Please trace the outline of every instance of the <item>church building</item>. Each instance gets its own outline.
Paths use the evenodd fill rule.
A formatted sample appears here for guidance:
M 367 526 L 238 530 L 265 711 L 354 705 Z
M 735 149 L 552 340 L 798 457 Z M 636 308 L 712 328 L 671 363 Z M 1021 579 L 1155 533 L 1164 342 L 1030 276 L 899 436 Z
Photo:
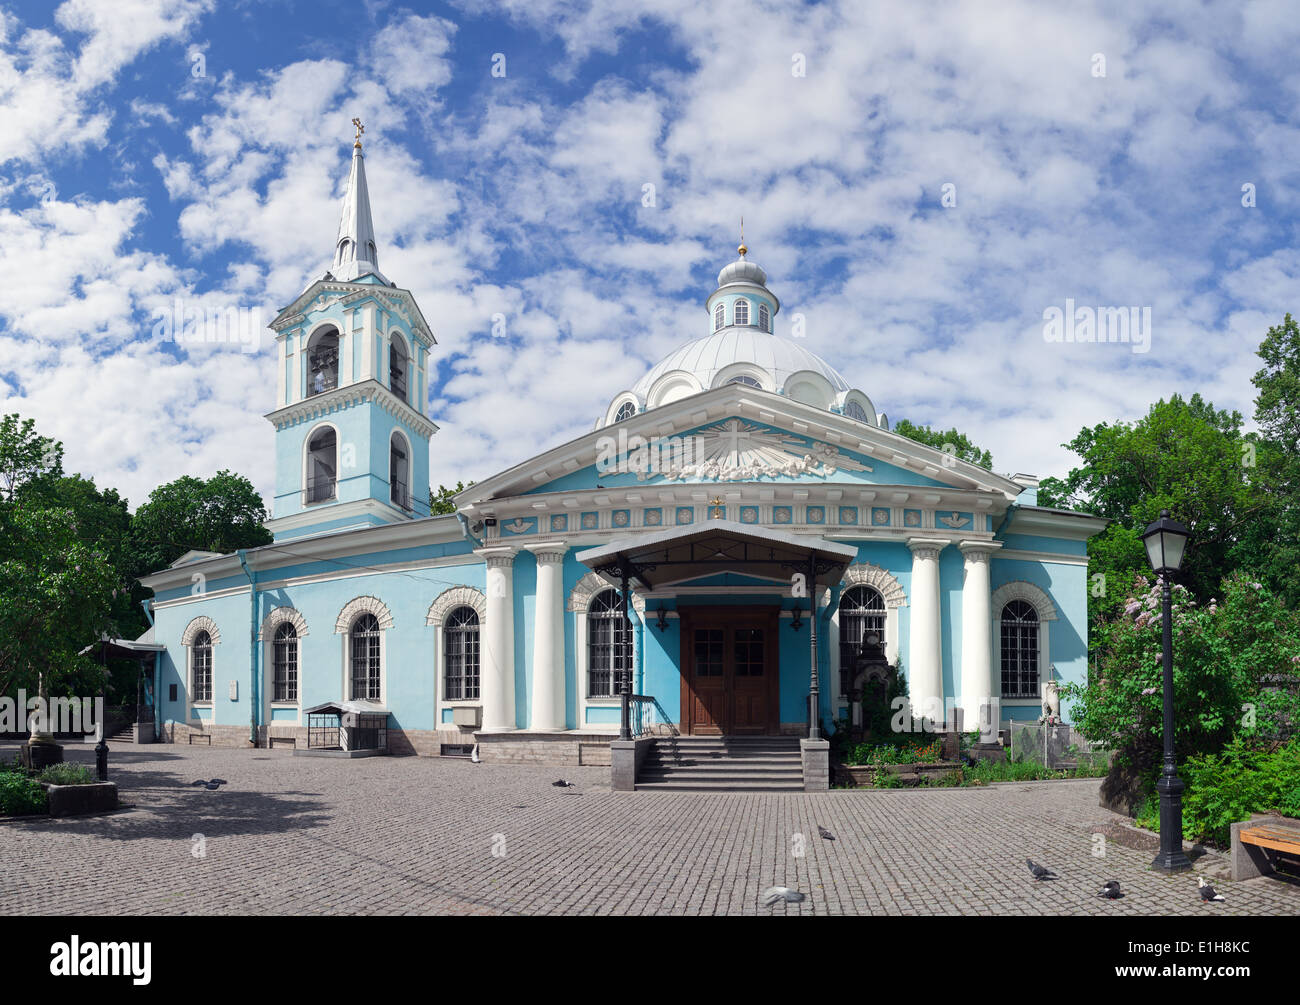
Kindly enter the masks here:
M 429 515 L 429 447 L 438 429 L 427 403 L 439 342 L 412 294 L 381 272 L 361 142 L 357 139 L 332 265 L 274 318 L 276 406 L 266 417 L 274 429 L 276 472 L 270 545 L 233 554 L 193 552 L 141 581 L 154 591 L 152 636 L 161 646 L 153 689 L 161 739 L 264 746 L 280 738 L 307 747 L 313 711 L 324 707 L 384 724 L 389 752 L 447 756 L 477 749 L 481 759 L 600 763 L 619 730 L 623 691 L 647 697 L 648 715 L 688 736 L 808 736 L 812 694 L 823 731 L 850 718 L 851 671 L 867 635 L 876 633 L 906 683 L 914 713 L 943 723 L 959 708 L 967 728 L 1038 718 L 1045 685 L 1085 679 L 1088 539 L 1105 525 L 1097 517 L 1037 506 L 1035 478 L 997 474 L 894 433 L 870 396 L 800 342 L 774 333 L 782 303 L 743 244 L 703 302 L 700 329 L 629 388 L 616 389 L 589 432 L 487 478 L 456 495 L 454 515 Z

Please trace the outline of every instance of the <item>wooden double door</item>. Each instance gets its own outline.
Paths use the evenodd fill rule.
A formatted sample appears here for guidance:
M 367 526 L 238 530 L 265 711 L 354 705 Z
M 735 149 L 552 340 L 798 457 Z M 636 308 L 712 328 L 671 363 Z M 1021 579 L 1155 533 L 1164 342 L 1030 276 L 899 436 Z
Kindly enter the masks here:
M 682 732 L 689 735 L 776 735 L 779 731 L 779 672 L 778 645 L 779 607 L 744 607 L 681 608 Z

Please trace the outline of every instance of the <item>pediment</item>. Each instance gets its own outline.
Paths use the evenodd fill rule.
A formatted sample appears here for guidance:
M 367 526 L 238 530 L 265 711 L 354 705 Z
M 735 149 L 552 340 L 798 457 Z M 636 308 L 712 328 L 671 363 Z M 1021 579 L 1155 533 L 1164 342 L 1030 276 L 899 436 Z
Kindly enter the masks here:
M 772 393 L 739 385 L 727 385 L 598 429 L 481 482 L 456 497 L 462 508 L 504 498 L 547 493 L 633 487 L 662 488 L 691 484 L 717 488 L 744 483 L 843 483 L 856 486 L 889 485 L 948 490 L 993 492 L 1011 502 L 1021 489 L 1008 479 L 891 432 Z

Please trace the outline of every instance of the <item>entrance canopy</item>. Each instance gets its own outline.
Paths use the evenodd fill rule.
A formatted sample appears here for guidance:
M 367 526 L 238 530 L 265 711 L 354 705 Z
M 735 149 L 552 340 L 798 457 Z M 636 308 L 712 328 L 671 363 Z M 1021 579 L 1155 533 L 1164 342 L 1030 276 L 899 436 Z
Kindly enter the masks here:
M 795 534 L 719 519 L 622 539 L 577 553 L 576 559 L 610 580 L 625 580 L 642 589 L 653 589 L 706 575 L 732 571 L 775 580 L 789 580 L 794 574 L 803 574 L 812 583 L 837 580 L 856 556 L 858 549 L 815 536 Z

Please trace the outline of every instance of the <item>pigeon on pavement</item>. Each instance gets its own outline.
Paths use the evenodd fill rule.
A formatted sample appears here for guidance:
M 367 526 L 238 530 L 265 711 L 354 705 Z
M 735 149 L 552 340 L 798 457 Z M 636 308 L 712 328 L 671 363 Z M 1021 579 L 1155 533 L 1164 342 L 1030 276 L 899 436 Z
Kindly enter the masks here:
M 1037 882 L 1051 878 L 1059 878 L 1053 871 L 1043 866 L 1036 864 L 1032 860 L 1027 858 L 1027 863 L 1030 873 Z
M 1226 899 L 1215 890 L 1213 886 L 1206 882 L 1203 876 L 1198 879 L 1199 892 L 1201 900 L 1208 902 L 1222 902 Z
M 825 840 L 832 841 L 836 840 L 832 833 L 828 829 L 818 824 L 818 831 L 821 837 Z
M 222 784 L 227 784 L 225 779 L 215 778 L 210 780 L 195 780 L 190 784 L 194 787 L 202 786 L 210 790 L 218 789 Z
M 773 886 L 763 892 L 761 901 L 764 906 L 772 906 L 779 902 L 798 903 L 805 899 L 805 895 L 798 891 L 782 886 Z
M 1118 899 L 1124 896 L 1121 890 L 1119 882 L 1115 880 L 1110 880 L 1105 883 L 1099 892 L 1097 896 L 1108 899 Z
M 552 787 L 567 788 L 571 788 L 575 787 L 575 783 L 561 779 L 552 783 Z

